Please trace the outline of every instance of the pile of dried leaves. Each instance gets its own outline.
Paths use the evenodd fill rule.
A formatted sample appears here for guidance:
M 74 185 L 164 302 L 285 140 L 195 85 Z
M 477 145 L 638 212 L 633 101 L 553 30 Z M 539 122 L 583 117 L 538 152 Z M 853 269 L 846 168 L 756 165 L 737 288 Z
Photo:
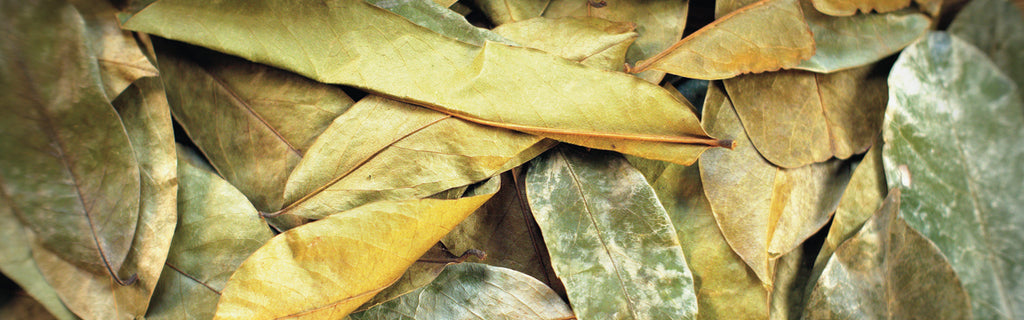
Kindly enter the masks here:
M 1024 317 L 1024 42 L 1022 12 L 1005 0 L 943 1 L 937 0 L 720 0 L 716 1 L 570 0 L 330 0 L 163 0 L 159 1 L 3 0 L 0 10 L 0 269 L 10 279 L 0 318 L 115 319 L 470 319 L 903 319 L 1019 319 Z

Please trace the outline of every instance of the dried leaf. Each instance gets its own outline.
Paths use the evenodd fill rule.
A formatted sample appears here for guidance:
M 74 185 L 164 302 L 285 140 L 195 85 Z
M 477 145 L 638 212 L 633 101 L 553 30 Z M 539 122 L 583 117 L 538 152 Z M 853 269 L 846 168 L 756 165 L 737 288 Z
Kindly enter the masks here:
M 620 71 L 623 67 L 627 50 L 637 37 L 637 33 L 633 32 L 635 26 L 629 23 L 621 23 L 595 18 L 564 18 L 554 19 L 541 17 L 522 21 L 504 24 L 493 31 L 523 46 L 540 50 L 599 69 Z
M 495 25 L 503 25 L 507 23 L 526 20 L 540 16 L 549 5 L 550 0 L 473 0 Z
M 442 242 L 438 242 L 412 264 L 396 282 L 375 295 L 374 297 L 357 308 L 354 312 L 360 312 L 389 301 L 396 299 L 423 287 L 428 285 L 436 279 L 447 266 L 464 262 L 472 256 L 482 260 L 487 256 L 483 251 L 475 250 L 468 250 L 459 255 L 451 253 Z
M 893 189 L 880 208 L 853 237 L 843 243 L 831 257 L 809 300 L 804 319 L 909 319 L 913 318 L 930 319 L 971 319 L 968 295 L 950 264 L 935 245 L 899 218 L 900 204 L 900 189 Z
M 526 178 L 526 189 L 529 203 L 546 242 L 554 269 L 566 287 L 569 299 L 576 314 L 585 319 L 647 319 L 651 318 L 690 319 L 697 317 L 697 301 L 693 291 L 693 280 L 669 217 L 642 175 L 621 157 L 605 152 L 585 152 L 579 149 L 561 148 L 549 152 L 532 162 Z
M 179 179 L 178 202 L 179 217 L 168 255 L 151 303 L 146 315 L 146 319 L 212 319 L 220 294 L 231 275 L 243 260 L 272 237 L 273 233 L 241 192 L 213 172 L 204 163 L 196 164 L 185 155 L 190 151 L 178 146 L 178 175 Z
M 928 37 L 904 50 L 888 78 L 891 91 L 883 131 L 884 136 L 883 163 L 889 185 L 903 189 L 903 217 L 909 225 L 933 241 L 948 259 L 970 295 L 974 319 L 1014 319 L 1024 315 L 1024 267 L 1024 215 L 1020 214 L 1024 204 L 1024 186 L 1020 179 L 1024 174 L 1024 144 L 1024 105 L 1016 85 L 979 50 L 963 40 L 945 33 L 931 33 Z
M 249 198 L 258 210 L 268 212 L 279 210 L 284 204 L 283 194 L 288 176 L 318 135 L 354 102 L 338 87 L 319 83 L 294 74 L 206 50 L 167 41 L 155 41 L 163 81 L 167 87 L 168 97 L 175 118 L 192 140 L 203 152 L 217 171 Z
M 626 63 L 634 64 L 641 60 L 652 56 L 668 48 L 682 37 L 688 13 L 689 1 L 685 0 L 658 1 L 638 0 L 627 0 L 605 1 L 606 5 L 599 8 L 591 5 L 591 1 L 565 0 L 553 0 L 545 10 L 544 16 L 549 18 L 572 17 L 594 17 L 608 20 L 635 24 L 639 36 L 633 46 L 628 49 L 626 56 Z M 649 70 L 636 75 L 652 83 L 659 83 L 662 79 L 664 72 L 656 70 Z M 619 71 L 620 64 L 614 69 Z
M 0 84 L 4 98 L 0 105 L 0 188 L 10 200 L 15 213 L 46 247 L 58 253 L 62 259 L 95 273 L 108 273 L 116 278 L 128 279 L 131 274 L 119 272 L 131 245 L 139 210 L 139 166 L 124 126 L 104 93 L 96 61 L 84 44 L 87 39 L 83 19 L 73 7 L 58 1 L 40 1 L 29 3 L 6 1 L 0 4 L 4 18 L 1 26 L 5 39 L 0 47 Z
M 753 270 L 765 285 L 770 287 L 773 282 L 775 260 L 795 248 L 827 223 L 837 204 L 850 175 L 847 165 L 837 160 L 791 169 L 785 169 L 774 166 L 761 157 L 753 147 L 729 101 L 718 86 L 711 85 L 705 102 L 703 120 L 709 131 L 736 139 L 738 146 L 733 152 L 710 152 L 703 156 L 700 162 L 700 170 L 705 193 L 724 236 L 732 248 Z
M 371 202 L 383 200 L 402 200 L 420 198 L 448 189 L 482 180 L 523 163 L 550 147 L 554 142 L 539 137 L 503 129 L 484 126 L 461 120 L 442 113 L 375 96 L 368 96 L 351 107 L 349 111 L 336 118 L 317 140 L 289 178 L 284 197 L 289 205 L 274 215 L 288 214 L 311 219 L 317 219 Z
M 731 146 L 729 142 L 709 138 L 700 127 L 695 115 L 662 88 L 627 75 L 590 68 L 534 50 L 488 42 L 480 47 L 453 40 L 432 32 L 390 12 L 359 1 L 332 2 L 326 7 L 265 0 L 244 5 L 194 0 L 156 2 L 128 21 L 128 28 L 201 45 L 263 63 L 288 69 L 324 82 L 359 86 L 477 123 L 530 133 L 589 147 L 610 150 L 685 164 L 691 163 L 709 146 Z M 380 70 L 404 70 L 408 76 L 398 77 Z M 389 26 L 384 33 L 364 25 Z M 274 10 L 255 10 L 265 5 L 276 5 Z M 226 12 L 247 12 L 242 19 Z M 335 21 L 363 21 L 359 24 L 339 23 Z M 307 30 L 311 32 L 294 33 L 288 30 Z M 283 24 L 291 26 L 286 29 L 277 27 Z
M 96 60 L 98 64 L 104 90 L 109 99 L 114 99 L 134 81 L 144 77 L 153 77 L 158 75 L 157 69 L 145 56 L 130 32 L 120 28 L 116 15 L 119 11 L 107 0 L 71 0 L 85 20 L 86 34 L 86 43 Z
M 25 232 L 25 228 L 13 213 L 11 205 L 5 195 L 0 194 L 0 243 L 4 243 L 0 248 L 0 269 L 6 277 L 18 284 L 31 297 L 27 300 L 34 300 L 45 307 L 51 316 L 63 320 L 75 319 L 74 315 L 62 303 L 53 287 L 48 284 L 36 265 L 31 253 L 31 244 Z M 5 316 L 4 312 L 0 312 L 0 316 Z M 9 305 L 15 303 L 9 301 Z
M 272 319 L 282 317 L 308 317 L 341 319 L 397 280 L 409 266 L 462 220 L 497 192 L 500 182 L 493 178 L 479 188 L 481 194 L 453 200 L 427 199 L 377 202 L 328 216 L 324 219 L 297 227 L 276 236 L 245 260 L 232 276 L 222 294 L 215 319 Z
M 829 73 L 870 64 L 895 53 L 916 40 L 924 36 L 932 21 L 925 15 L 910 9 L 882 14 L 860 14 L 847 17 L 833 17 L 818 12 L 806 1 L 801 1 L 805 17 L 814 35 L 817 50 L 811 58 L 802 62 L 794 68 L 823 73 Z
M 809 0 L 817 10 L 823 13 L 834 16 L 850 16 L 855 14 L 859 11 L 864 13 L 868 13 L 874 11 L 882 13 L 894 11 L 910 6 L 910 0 Z
M 433 1 L 407 0 L 367 0 L 367 2 L 400 15 L 419 25 L 445 36 L 477 46 L 482 46 L 486 40 L 513 45 L 510 41 L 489 30 L 476 27 L 468 22 L 465 17 L 449 9 L 447 5 L 440 4 Z M 516 3 L 526 3 L 520 0 Z
M 948 27 L 950 33 L 976 46 L 988 55 L 1003 72 L 1016 82 L 1019 88 L 1024 88 L 1024 60 L 1020 57 L 1024 49 L 1024 15 L 1019 8 L 1004 0 L 974 0 L 967 4 Z
M 844 159 L 867 150 L 879 134 L 882 116 L 886 101 L 885 73 L 870 66 L 828 74 L 819 74 L 801 71 L 786 71 L 742 76 L 724 81 L 727 91 L 754 146 L 763 157 L 775 165 L 786 168 L 797 168 L 813 163 L 825 161 L 833 157 Z
M 524 274 L 509 269 L 473 263 L 465 263 L 448 267 L 433 283 L 412 293 L 364 312 L 350 315 L 353 320 L 368 319 L 556 319 L 571 319 L 575 318 L 572 312 L 556 293 L 542 283 Z
M 16 320 L 20 319 L 27 320 L 41 320 L 58 319 L 48 312 L 48 309 L 42 304 L 23 292 L 16 292 L 12 298 L 6 299 L 0 307 L 0 318 L 12 320 Z
M 757 73 L 795 67 L 802 61 L 811 57 L 815 51 L 814 40 L 797 0 L 762 0 L 731 12 L 674 44 L 669 48 L 650 58 L 639 62 L 629 71 L 635 73 L 650 69 L 659 70 L 685 77 L 710 80 L 730 78 L 745 73 Z

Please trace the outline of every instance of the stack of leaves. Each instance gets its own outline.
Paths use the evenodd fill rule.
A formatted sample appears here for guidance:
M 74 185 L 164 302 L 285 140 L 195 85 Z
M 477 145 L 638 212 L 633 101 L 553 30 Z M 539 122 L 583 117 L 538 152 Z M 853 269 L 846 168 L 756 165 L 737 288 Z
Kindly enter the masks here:
M 790 0 L 647 1 L 643 0 L 331 0 L 327 1 L 93 0 L 0 0 L 0 239 L 0 271 L 14 283 L 0 302 L 0 318 L 113 319 L 864 319 L 1018 319 L 1024 317 L 1024 83 L 1024 18 L 1009 0 L 938 1 Z

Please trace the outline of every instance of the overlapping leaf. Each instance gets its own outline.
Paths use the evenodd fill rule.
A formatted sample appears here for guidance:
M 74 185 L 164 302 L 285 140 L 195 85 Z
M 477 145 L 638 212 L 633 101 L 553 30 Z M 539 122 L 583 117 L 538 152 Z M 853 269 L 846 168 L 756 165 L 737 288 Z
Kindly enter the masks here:
M 412 264 L 397 281 L 373 296 L 374 297 L 360 306 L 353 312 L 360 312 L 384 303 L 394 300 L 428 285 L 436 279 L 447 266 L 464 262 L 473 257 L 477 259 L 483 259 L 487 257 L 483 251 L 475 250 L 468 250 L 457 256 L 446 248 L 443 243 L 438 242 Z
M 901 9 L 910 5 L 911 0 L 809 0 L 817 10 L 823 13 L 834 16 L 850 16 L 856 14 L 858 11 L 866 13 L 873 11 L 884 13 Z
M 471 24 L 461 15 L 434 1 L 404 0 L 399 1 L 389 0 L 369 0 L 367 2 L 400 15 L 419 25 L 445 36 L 478 46 L 482 46 L 486 40 L 508 44 L 512 43 L 491 31 L 486 29 L 479 28 Z M 527 3 L 527 1 L 515 1 L 519 3 Z
M 0 46 L 0 86 L 4 98 L 0 105 L 0 189 L 11 201 L 15 213 L 47 248 L 58 253 L 60 258 L 93 272 L 117 276 L 129 251 L 139 214 L 140 181 L 139 166 L 124 126 L 104 93 L 97 63 L 85 45 L 85 25 L 79 13 L 70 5 L 57 1 L 37 1 L 30 3 L 3 1 L 0 8 L 4 41 Z M 126 280 L 130 274 L 121 274 Z
M 63 305 L 54 289 L 46 282 L 31 254 L 31 245 L 22 224 L 14 214 L 8 199 L 0 193 L 0 243 L 4 243 L 0 248 L 0 269 L 6 277 L 12 280 L 25 291 L 29 300 L 37 300 L 52 316 L 62 320 L 74 319 L 74 315 Z
M 830 258 L 810 297 L 804 319 L 908 319 L 912 318 L 943 319 L 970 319 L 970 300 L 950 264 L 935 245 L 899 218 L 900 206 L 900 189 L 893 189 L 878 210 L 853 237 L 843 243 Z
M 843 189 L 849 178 L 849 170 L 846 164 L 836 160 L 794 169 L 785 169 L 774 166 L 759 155 L 744 132 L 740 120 L 728 99 L 717 85 L 711 85 L 706 99 L 702 118 L 707 129 L 715 134 L 736 139 L 737 149 L 729 152 L 709 152 L 700 160 L 700 170 L 705 192 L 712 210 L 725 238 L 736 253 L 750 266 L 765 285 L 770 286 L 773 282 L 775 260 L 797 247 L 826 223 L 836 207 Z
M 815 51 L 814 40 L 797 0 L 762 0 L 731 12 L 674 44 L 667 49 L 648 59 L 639 62 L 629 72 L 640 72 L 650 69 L 663 71 L 685 77 L 710 80 L 730 78 L 745 73 L 757 73 L 795 67 L 802 61 L 811 57 Z
M 478 194 L 454 200 L 428 199 L 377 202 L 331 215 L 321 220 L 303 225 L 276 236 L 249 257 L 230 278 L 218 305 L 215 319 L 271 319 L 285 317 L 342 318 L 398 279 L 409 266 L 462 220 L 485 202 L 497 191 L 500 183 L 496 177 L 478 188 Z
M 539 281 L 519 272 L 504 268 L 472 263 L 464 263 L 448 267 L 433 283 L 412 293 L 364 312 L 351 315 L 353 320 L 368 319 L 510 319 L 575 319 L 573 312 L 556 293 Z
M 189 151 L 178 146 L 178 176 L 179 182 L 178 205 L 179 217 L 168 255 L 151 303 L 146 315 L 146 319 L 212 319 L 220 294 L 231 275 L 244 259 L 272 237 L 273 233 L 241 192 L 217 175 L 204 163 L 197 163 L 186 155 Z
M 796 69 L 825 73 L 857 67 L 872 63 L 895 53 L 924 35 L 930 26 L 931 20 L 923 14 L 910 9 L 881 14 L 861 14 L 848 17 L 833 17 L 818 12 L 806 1 L 801 1 L 807 22 L 814 35 L 817 50 L 813 56 L 799 64 Z
M 1024 52 L 1024 15 L 1019 8 L 1004 0 L 974 0 L 967 4 L 952 22 L 949 27 L 949 32 L 976 46 L 988 55 L 1003 72 L 1016 82 L 1019 88 L 1024 88 L 1024 61 L 1021 57 L 1021 52 Z
M 98 0 L 75 0 L 71 1 L 81 13 L 85 21 L 86 33 L 86 44 L 97 61 L 104 90 L 110 100 L 114 99 L 135 80 L 145 77 L 157 76 L 157 70 L 144 55 L 131 32 L 120 29 L 116 16 L 118 12 L 110 1 Z
M 628 23 L 621 23 L 595 18 L 566 18 L 554 19 L 541 17 L 523 21 L 505 24 L 494 29 L 495 32 L 521 45 L 540 50 L 599 69 L 621 71 L 627 51 L 637 38 L 637 34 L 633 31 L 635 25 Z
M 502 25 L 508 23 L 526 20 L 540 16 L 550 4 L 550 0 L 473 0 L 480 8 L 491 20 L 496 25 Z
M 1024 242 L 1024 215 L 1020 214 L 1024 204 L 1024 186 L 1020 179 L 1024 174 L 1024 143 L 1024 107 L 1017 87 L 984 53 L 963 40 L 945 33 L 931 33 L 927 38 L 907 48 L 897 61 L 889 77 L 890 99 L 883 128 L 885 143 L 883 159 L 888 185 L 903 189 L 903 217 L 909 225 L 933 241 L 948 259 L 970 295 L 974 319 L 1013 319 L 1024 315 Z
M 387 11 L 359 1 L 345 1 L 311 5 L 271 0 L 248 2 L 243 5 L 194 0 L 156 2 L 127 21 L 128 28 L 201 45 L 256 61 L 291 70 L 320 81 L 359 86 L 471 121 L 535 134 L 593 148 L 606 149 L 652 158 L 688 164 L 710 146 L 729 146 L 729 143 L 710 138 L 700 127 L 694 115 L 663 89 L 625 74 L 603 71 L 533 50 L 488 42 L 479 47 L 444 37 Z M 399 70 L 407 76 L 395 77 L 385 70 Z M 364 25 L 388 26 L 385 32 Z M 338 23 L 334 21 L 363 21 L 359 24 Z M 259 10 L 272 5 L 275 10 Z M 309 32 L 296 33 L 289 30 L 304 30 Z
M 215 169 L 248 197 L 257 209 L 266 212 L 276 211 L 283 206 L 283 195 L 288 175 L 299 162 L 317 136 L 338 116 L 352 104 L 352 100 L 338 87 L 319 83 L 294 74 L 213 52 L 166 41 L 156 41 L 156 46 L 162 79 L 167 87 L 172 112 L 192 140 L 210 160 Z
M 622 158 L 609 153 L 566 148 L 551 150 L 532 163 L 526 178 L 526 189 L 529 203 L 544 236 L 555 272 L 562 279 L 575 313 L 583 319 L 646 319 L 650 318 L 691 319 L 697 315 L 697 301 L 693 291 L 693 280 L 670 219 L 655 194 L 642 175 Z

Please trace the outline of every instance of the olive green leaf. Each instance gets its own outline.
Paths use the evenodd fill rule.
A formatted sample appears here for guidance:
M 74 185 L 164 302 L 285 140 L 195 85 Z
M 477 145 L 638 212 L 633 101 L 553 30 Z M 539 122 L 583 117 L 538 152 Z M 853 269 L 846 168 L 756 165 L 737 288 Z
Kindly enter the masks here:
M 212 319 L 220 294 L 231 275 L 243 260 L 272 237 L 273 233 L 259 214 L 240 191 L 218 176 L 204 163 L 195 164 L 186 154 L 191 151 L 178 146 L 178 207 L 179 217 L 166 261 L 146 315 L 146 319 Z
M 717 85 L 711 85 L 703 109 L 702 120 L 709 131 L 736 139 L 738 145 L 735 151 L 723 152 L 709 152 L 702 157 L 699 165 L 705 193 L 722 233 L 733 249 L 752 269 L 766 286 L 770 287 L 773 282 L 775 260 L 795 248 L 825 225 L 834 211 L 850 175 L 848 165 L 838 160 L 814 164 L 794 169 L 785 169 L 774 166 L 759 155 L 744 132 L 742 125 L 729 100 Z
M 62 320 L 76 319 L 74 315 L 64 306 L 53 287 L 49 285 L 44 277 L 40 272 L 36 263 L 31 254 L 31 244 L 25 232 L 25 228 L 13 212 L 8 198 L 0 193 L 0 243 L 4 243 L 0 248 L 0 272 L 16 283 L 27 293 L 28 299 L 38 301 L 52 316 Z M 1 311 L 0 317 L 6 316 Z M 16 303 L 12 301 L 9 305 Z
M 596 7 L 591 4 L 599 1 L 553 0 L 544 12 L 544 16 L 549 18 L 572 17 L 594 17 L 619 22 L 635 24 L 639 37 L 626 53 L 626 63 L 634 64 L 643 59 L 651 57 L 668 48 L 682 37 L 688 13 L 689 1 L 685 0 L 654 1 L 640 0 L 628 0 L 604 1 L 604 6 Z M 659 83 L 664 76 L 664 72 L 656 70 L 649 70 L 636 75 L 652 83 Z M 619 70 L 620 65 L 614 69 Z
M 381 201 L 331 215 L 323 219 L 294 228 L 276 236 L 246 259 L 229 280 L 218 304 L 215 319 L 273 319 L 283 317 L 307 317 L 340 319 L 398 280 L 406 269 L 448 232 L 497 192 L 500 182 L 498 178 L 493 178 L 480 187 L 480 194 L 453 200 L 423 199 L 400 201 Z
M 814 54 L 815 50 L 814 40 L 797 0 L 762 0 L 731 12 L 674 44 L 665 50 L 645 60 L 639 62 L 627 71 L 635 73 L 650 69 L 663 71 L 684 77 L 709 80 L 730 78 L 745 73 L 756 73 L 794 67 Z
M 468 22 L 466 18 L 442 5 L 433 1 L 409 0 L 367 0 L 367 2 L 400 15 L 419 25 L 445 36 L 477 46 L 482 46 L 485 41 L 491 41 L 509 44 L 514 44 L 489 30 L 476 27 Z
M 971 319 L 968 295 L 950 264 L 935 245 L 899 218 L 900 206 L 900 189 L 893 189 L 878 210 L 854 236 L 839 246 L 828 262 L 809 299 L 804 319 Z
M 806 304 L 806 289 L 810 272 L 813 266 L 813 259 L 805 248 L 813 241 L 809 240 L 777 259 L 776 267 L 770 295 L 770 315 L 769 319 L 776 320 L 800 320 Z
M 473 0 L 494 24 L 499 26 L 508 23 L 526 20 L 540 16 L 549 5 L 550 0 Z
M 10 199 L 14 212 L 47 248 L 59 254 L 60 258 L 95 273 L 107 273 L 124 284 L 132 274 L 119 272 L 131 245 L 139 212 L 140 183 L 139 166 L 124 126 L 104 93 L 96 61 L 86 47 L 85 25 L 81 16 L 72 6 L 58 1 L 5 1 L 0 4 L 0 29 L 5 40 L 0 45 L 0 89 L 4 98 L 0 104 L 0 171 L 0 190 Z
M 194 143 L 200 148 L 220 174 L 249 198 L 257 209 L 264 212 L 276 211 L 284 205 L 283 195 L 288 175 L 299 162 L 315 139 L 335 118 L 346 110 L 353 102 L 339 87 L 319 83 L 297 75 L 203 49 L 166 41 L 154 41 L 161 70 L 161 78 L 166 85 L 172 113 Z
M 910 6 L 910 0 L 809 0 L 817 10 L 823 13 L 834 16 L 850 16 L 855 14 L 859 11 L 865 13 L 873 11 L 881 13 L 894 11 Z
M 0 306 L 0 318 L 12 320 L 39 320 L 60 319 L 51 314 L 45 306 L 38 301 L 35 300 L 30 296 L 20 292 L 16 292 L 10 299 L 5 299 Z
M 643 176 L 620 156 L 601 151 L 588 152 L 575 148 L 557 148 L 531 162 L 526 178 L 526 189 L 528 200 L 548 248 L 555 273 L 560 277 L 566 288 L 569 300 L 576 314 L 585 319 L 691 319 L 696 317 L 697 302 L 693 289 L 693 280 L 670 218 Z
M 351 107 L 349 111 L 336 118 L 311 147 L 289 178 L 284 192 L 288 206 L 272 215 L 289 214 L 311 219 L 316 219 L 368 203 L 383 200 L 402 200 L 420 198 L 452 188 L 482 180 L 523 163 L 550 147 L 554 142 L 536 136 L 503 129 L 479 125 L 431 110 L 376 96 L 368 96 Z
M 689 267 L 695 280 L 695 290 L 699 308 L 698 319 L 767 319 L 769 315 L 769 289 L 762 284 L 758 277 L 732 249 L 726 240 L 716 222 L 702 186 L 699 169 L 695 166 L 686 167 L 670 163 L 656 175 L 655 181 L 651 183 L 674 225 Z
M 124 263 L 123 274 L 138 274 L 138 281 L 130 286 L 117 285 L 108 275 L 92 273 L 75 267 L 48 250 L 38 246 L 33 249 L 33 254 L 42 272 L 70 309 L 83 318 L 92 319 L 119 319 L 140 317 L 144 315 L 168 253 L 176 222 L 176 202 L 177 186 L 176 163 L 170 112 L 160 80 L 152 77 L 139 79 L 112 102 L 125 125 L 141 169 L 141 199 L 136 229 L 129 253 Z
M 556 293 L 542 283 L 525 274 L 510 269 L 474 263 L 464 263 L 449 267 L 432 283 L 407 295 L 360 313 L 352 314 L 352 320 L 371 319 L 414 319 L 418 320 L 439 319 L 575 319 L 574 313 Z
M 1004 0 L 975 0 L 970 2 L 965 6 L 951 23 L 948 30 L 952 34 L 976 46 L 988 55 L 1003 72 L 1016 82 L 1019 88 L 1024 88 L 1024 61 L 1021 57 L 1021 52 L 1024 52 L 1024 18 L 1020 9 L 1009 2 Z
M 817 12 L 807 1 L 801 1 L 805 17 L 814 35 L 817 50 L 813 56 L 799 64 L 794 68 L 823 73 L 829 73 L 870 64 L 895 53 L 916 40 L 924 36 L 932 22 L 927 16 L 912 9 L 880 14 L 860 14 L 847 17 L 834 17 Z
M 628 23 L 620 23 L 597 18 L 563 18 L 555 19 L 539 17 L 527 20 L 505 24 L 494 29 L 495 33 L 499 34 L 523 46 L 537 49 L 599 69 L 621 71 L 624 65 L 627 50 L 637 37 L 637 33 L 633 32 L 635 25 Z
M 145 56 L 130 31 L 122 30 L 119 25 L 117 18 L 118 10 L 107 0 L 72 0 L 71 3 L 75 5 L 84 18 L 86 30 L 86 44 L 97 61 L 104 90 L 109 99 L 114 99 L 135 80 L 145 77 L 158 76 L 158 71 Z
M 829 74 L 820 74 L 794 70 L 741 76 L 723 81 L 743 125 L 755 148 L 769 162 L 784 168 L 795 168 L 827 160 L 833 157 L 845 159 L 854 154 L 865 152 L 879 134 L 883 112 L 886 102 L 885 72 L 872 65 Z
M 428 285 L 438 277 L 447 266 L 466 262 L 471 256 L 483 260 L 487 255 L 482 251 L 473 249 L 465 251 L 460 255 L 453 254 L 442 242 L 438 242 L 415 261 L 395 283 L 378 293 L 374 297 L 357 308 L 354 312 L 360 312 L 381 304 L 395 299 Z
M 700 127 L 694 114 L 662 88 L 628 75 L 596 69 L 531 49 L 487 42 L 481 48 L 437 34 L 388 11 L 360 1 L 342 1 L 313 5 L 275 0 L 250 1 L 244 4 L 189 0 L 155 2 L 126 23 L 127 28 L 205 46 L 258 62 L 287 69 L 323 82 L 358 86 L 476 123 L 520 131 L 594 148 L 611 150 L 684 164 L 692 163 L 701 152 L 712 146 L 732 146 L 729 142 L 710 138 Z M 398 77 L 383 70 L 402 70 L 408 76 Z M 388 26 L 384 30 L 362 26 Z M 273 6 L 274 10 L 259 10 L 266 6 Z M 357 24 L 336 21 L 362 21 Z
M 889 186 L 903 189 L 903 217 L 909 225 L 933 241 L 948 259 L 970 295 L 974 319 L 1016 319 L 1024 314 L 1024 215 L 1019 214 L 1024 208 L 1024 186 L 1020 179 L 1024 174 L 1024 144 L 1024 108 L 1018 88 L 984 53 L 965 41 L 945 33 L 931 33 L 926 38 L 904 50 L 889 75 L 890 97 L 883 127 L 883 162 Z

